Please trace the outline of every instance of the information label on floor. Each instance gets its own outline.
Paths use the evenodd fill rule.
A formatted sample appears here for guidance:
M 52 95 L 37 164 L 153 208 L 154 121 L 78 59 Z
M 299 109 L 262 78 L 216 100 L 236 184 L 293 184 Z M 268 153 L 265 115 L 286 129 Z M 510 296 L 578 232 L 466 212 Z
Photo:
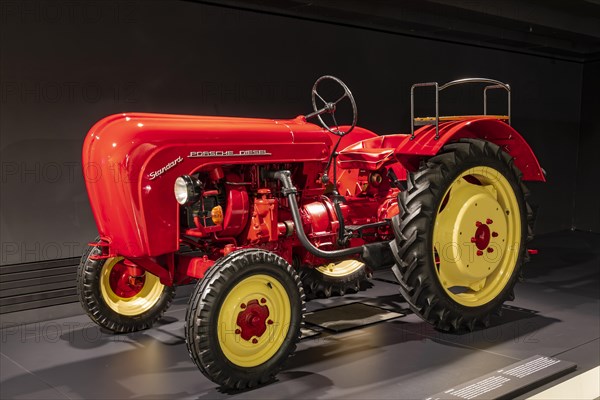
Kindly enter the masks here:
M 576 369 L 576 364 L 544 356 L 536 355 L 468 382 L 461 384 L 432 396 L 426 398 L 426 400 L 457 399 L 501 399 L 510 398 L 533 389 Z

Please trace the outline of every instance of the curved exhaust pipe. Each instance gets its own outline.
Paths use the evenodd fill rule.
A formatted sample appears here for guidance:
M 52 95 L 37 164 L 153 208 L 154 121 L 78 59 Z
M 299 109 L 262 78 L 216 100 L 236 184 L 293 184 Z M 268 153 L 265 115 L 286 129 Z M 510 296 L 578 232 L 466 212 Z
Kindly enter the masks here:
M 282 184 L 282 194 L 287 197 L 290 209 L 298 238 L 307 251 L 318 257 L 328 259 L 336 259 L 358 254 L 362 257 L 366 249 L 365 245 L 356 247 L 328 251 L 322 250 L 314 246 L 308 238 L 304 230 L 296 197 L 297 189 L 293 184 L 291 178 L 291 172 L 287 170 L 281 170 L 279 171 L 264 171 L 267 178 L 279 180 Z

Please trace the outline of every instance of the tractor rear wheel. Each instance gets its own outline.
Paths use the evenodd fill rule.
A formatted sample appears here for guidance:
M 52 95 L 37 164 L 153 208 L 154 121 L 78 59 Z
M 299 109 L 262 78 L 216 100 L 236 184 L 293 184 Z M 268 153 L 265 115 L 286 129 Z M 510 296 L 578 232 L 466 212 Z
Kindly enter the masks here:
M 305 308 L 304 295 L 300 279 L 292 267 L 282 258 L 271 252 L 255 249 L 247 249 L 233 252 L 218 261 L 211 267 L 206 275 L 197 285 L 188 305 L 185 330 L 187 347 L 191 358 L 204 375 L 225 389 L 241 390 L 258 386 L 272 380 L 295 349 L 300 336 Z
M 106 259 L 95 259 L 90 257 L 102 254 L 100 247 L 90 246 L 82 257 L 77 273 L 77 286 L 79 299 L 83 308 L 90 318 L 100 326 L 117 333 L 132 332 L 150 328 L 155 322 L 159 320 L 170 305 L 175 295 L 174 287 L 164 286 L 155 275 L 142 271 L 141 274 L 132 275 L 130 267 L 125 263 L 122 257 L 113 257 Z
M 425 161 L 417 172 L 407 174 L 407 190 L 399 194 L 401 213 L 393 218 L 395 240 L 389 242 L 396 260 L 393 270 L 400 284 L 400 291 L 414 312 L 440 330 L 459 330 L 464 327 L 470 330 L 478 323 L 488 326 L 491 313 L 498 312 L 504 301 L 514 299 L 513 288 L 519 276 L 522 264 L 527 261 L 526 242 L 532 238 L 532 213 L 527 201 L 528 191 L 521 181 L 521 173 L 514 165 L 512 158 L 493 143 L 476 139 L 463 139 L 458 142 L 446 145 L 439 154 Z
M 345 260 L 337 263 L 332 263 L 314 268 L 308 267 L 303 267 L 299 268 L 299 274 L 302 281 L 307 298 L 311 299 L 319 297 L 326 298 L 336 295 L 343 296 L 347 293 L 355 293 L 370 286 L 370 280 L 372 273 L 365 264 L 357 260 Z

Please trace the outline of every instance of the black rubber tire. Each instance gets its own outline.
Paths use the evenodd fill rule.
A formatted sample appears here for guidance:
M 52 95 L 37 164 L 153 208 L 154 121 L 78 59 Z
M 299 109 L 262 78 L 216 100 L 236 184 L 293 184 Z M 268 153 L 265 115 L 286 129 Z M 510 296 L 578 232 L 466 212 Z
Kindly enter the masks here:
M 170 287 L 165 285 L 164 289 L 159 299 L 152 308 L 141 314 L 133 316 L 123 315 L 116 312 L 107 305 L 103 298 L 100 288 L 100 278 L 102 269 L 106 260 L 103 259 L 99 260 L 91 259 L 90 256 L 101 254 L 101 248 L 89 246 L 82 257 L 77 272 L 77 289 L 80 303 L 87 314 L 94 322 L 100 326 L 116 333 L 123 333 L 139 331 L 150 328 L 160 319 L 171 304 L 175 295 L 175 287 Z
M 527 201 L 529 193 L 521 179 L 522 174 L 514 164 L 513 159 L 498 146 L 490 142 L 477 139 L 461 139 L 460 141 L 444 146 L 439 154 L 423 162 L 417 172 L 409 172 L 407 178 L 407 190 L 399 194 L 400 215 L 393 217 L 395 239 L 389 243 L 396 260 L 392 269 L 400 284 L 400 292 L 415 313 L 438 329 L 445 331 L 457 331 L 463 329 L 473 330 L 477 324 L 489 326 L 491 314 L 499 314 L 503 303 L 514 299 L 514 286 L 519 278 L 521 266 L 530 259 L 525 244 L 533 238 L 533 212 Z M 477 307 L 467 307 L 456 302 L 447 294 L 439 281 L 435 268 L 432 249 L 433 229 L 437 211 L 450 184 L 464 171 L 474 166 L 488 166 L 496 169 L 506 177 L 516 195 L 520 210 L 522 231 L 518 257 L 512 276 L 497 296 L 487 303 Z
M 370 280 L 373 274 L 365 264 L 363 267 L 349 274 L 343 276 L 337 277 L 327 275 L 314 268 L 306 267 L 300 267 L 299 272 L 307 299 L 320 298 L 328 298 L 332 296 L 343 296 L 348 293 L 356 293 L 372 286 Z
M 204 375 L 225 390 L 240 390 L 252 388 L 272 381 L 283 366 L 285 362 L 294 352 L 301 333 L 305 309 L 304 293 L 300 279 L 290 264 L 274 253 L 257 249 L 245 249 L 233 252 L 219 260 L 209 269 L 207 274 L 197 285 L 190 299 L 186 314 L 185 331 L 187 349 L 193 361 Z M 229 361 L 222 351 L 218 338 L 217 323 L 220 309 L 228 293 L 237 283 L 254 274 L 265 274 L 276 278 L 289 293 L 291 309 L 291 319 L 289 329 L 281 347 L 269 360 L 255 367 L 241 367 Z

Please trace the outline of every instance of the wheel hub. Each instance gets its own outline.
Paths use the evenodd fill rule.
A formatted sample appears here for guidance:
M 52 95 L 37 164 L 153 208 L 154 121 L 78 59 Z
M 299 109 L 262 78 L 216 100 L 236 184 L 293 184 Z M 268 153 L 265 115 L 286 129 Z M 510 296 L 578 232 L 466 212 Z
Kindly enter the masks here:
M 236 329 L 236 334 L 239 334 L 244 340 L 249 341 L 254 337 L 256 340 L 264 334 L 267 328 L 267 323 L 272 324 L 272 320 L 268 319 L 270 312 L 268 306 L 259 304 L 259 300 L 253 299 L 248 302 L 247 304 L 243 303 L 239 306 L 242 308 L 237 317 L 237 325 L 240 329 Z M 261 298 L 261 303 L 265 304 L 267 302 L 265 298 Z
M 487 249 L 490 242 L 490 229 L 488 225 L 479 223 L 476 230 L 475 234 L 472 239 L 478 249 L 480 250 Z
M 136 296 L 143 289 L 145 282 L 145 273 L 140 267 L 126 265 L 122 260 L 121 262 L 116 263 L 110 272 L 109 279 L 110 286 L 113 292 L 118 296 L 122 298 L 130 298 Z

